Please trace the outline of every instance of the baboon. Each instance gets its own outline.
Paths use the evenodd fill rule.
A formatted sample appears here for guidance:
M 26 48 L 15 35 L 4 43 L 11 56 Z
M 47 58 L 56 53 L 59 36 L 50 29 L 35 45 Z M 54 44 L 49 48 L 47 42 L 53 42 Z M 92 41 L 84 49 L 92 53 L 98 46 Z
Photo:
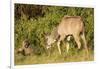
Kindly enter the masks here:
M 27 55 L 31 55 L 33 51 L 33 49 L 30 44 L 29 40 L 25 39 L 22 43 L 22 47 L 18 49 L 17 53 L 20 53 L 25 56 Z

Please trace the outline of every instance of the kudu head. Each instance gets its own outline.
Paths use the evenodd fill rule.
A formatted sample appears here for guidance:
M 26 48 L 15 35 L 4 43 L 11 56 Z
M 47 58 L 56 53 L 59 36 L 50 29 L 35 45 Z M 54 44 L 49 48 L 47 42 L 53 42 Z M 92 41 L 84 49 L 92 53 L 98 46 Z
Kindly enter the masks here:
M 46 37 L 46 47 L 47 49 L 51 48 L 51 45 L 57 40 L 53 38 L 54 37 L 49 34 L 46 34 L 45 39 Z

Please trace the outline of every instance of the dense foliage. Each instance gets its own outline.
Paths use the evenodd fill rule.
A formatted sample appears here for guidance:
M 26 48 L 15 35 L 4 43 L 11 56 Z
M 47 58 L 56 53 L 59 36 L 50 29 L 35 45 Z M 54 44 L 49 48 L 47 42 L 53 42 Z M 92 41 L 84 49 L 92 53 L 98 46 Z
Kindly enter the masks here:
M 45 34 L 43 33 L 50 33 L 53 29 L 54 28 L 59 24 L 61 19 L 64 15 L 75 16 L 81 16 L 83 19 L 85 27 L 86 39 L 88 43 L 88 47 L 93 50 L 94 46 L 94 40 L 93 42 L 94 38 L 94 9 L 92 8 L 86 8 L 76 7 L 72 7 L 56 6 L 50 6 L 36 5 L 20 4 L 15 4 L 15 21 L 14 25 L 15 27 L 14 31 L 15 37 L 14 35 L 15 41 L 15 49 L 19 48 L 22 44 L 22 41 L 25 39 L 29 39 L 33 48 L 34 48 L 36 55 L 43 55 L 41 54 L 45 53 L 45 43 L 46 45 Z M 54 49 L 57 47 L 53 48 Z

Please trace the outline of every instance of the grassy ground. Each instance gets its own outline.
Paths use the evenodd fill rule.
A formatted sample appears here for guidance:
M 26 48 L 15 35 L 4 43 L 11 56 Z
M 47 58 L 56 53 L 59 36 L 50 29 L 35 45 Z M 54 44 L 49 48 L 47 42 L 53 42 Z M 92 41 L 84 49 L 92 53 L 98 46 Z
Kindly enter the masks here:
M 15 65 L 21 65 L 36 64 L 42 64 L 55 63 L 70 62 L 76 62 L 89 61 L 93 61 L 94 59 L 94 54 L 92 50 L 89 50 L 89 54 L 90 55 L 86 56 L 86 52 L 83 50 L 78 51 L 77 49 L 74 48 L 70 49 L 69 53 L 67 55 L 66 50 L 64 50 L 62 51 L 62 55 L 59 54 L 58 50 L 52 51 L 48 51 L 51 53 L 46 53 L 39 55 L 33 54 L 30 56 L 24 56 L 20 54 L 18 55 L 19 54 L 15 54 Z

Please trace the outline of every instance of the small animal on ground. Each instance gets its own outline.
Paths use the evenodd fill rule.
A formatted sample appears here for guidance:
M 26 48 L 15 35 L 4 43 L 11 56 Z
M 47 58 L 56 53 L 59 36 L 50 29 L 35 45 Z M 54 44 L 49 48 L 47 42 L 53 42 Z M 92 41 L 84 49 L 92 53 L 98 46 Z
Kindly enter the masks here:
M 22 47 L 19 48 L 17 52 L 18 53 L 20 53 L 25 56 L 27 55 L 31 55 L 33 52 L 33 48 L 32 48 L 28 39 L 25 39 L 22 43 Z

